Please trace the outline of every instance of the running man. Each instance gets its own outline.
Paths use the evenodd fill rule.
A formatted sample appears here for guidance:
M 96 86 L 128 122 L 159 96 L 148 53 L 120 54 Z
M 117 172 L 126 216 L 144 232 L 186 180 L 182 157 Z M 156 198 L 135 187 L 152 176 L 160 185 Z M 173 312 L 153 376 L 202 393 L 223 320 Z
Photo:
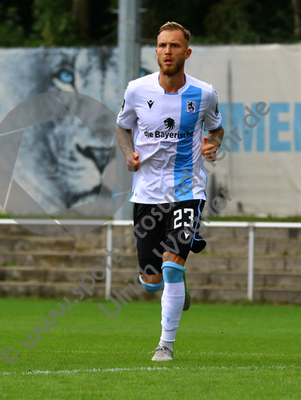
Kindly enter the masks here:
M 203 249 L 206 243 L 199 233 L 201 215 L 206 199 L 207 176 L 202 167 L 202 155 L 209 161 L 214 161 L 224 133 L 221 114 L 219 112 L 217 95 L 212 86 L 196 79 L 184 73 L 184 66 L 192 51 L 189 47 L 190 32 L 177 22 L 167 22 L 158 31 L 156 54 L 160 71 L 132 81 L 128 85 L 120 113 L 117 120 L 117 136 L 119 145 L 125 156 L 128 170 L 133 172 L 133 191 L 130 201 L 134 202 L 134 221 L 139 263 L 141 273 L 140 280 L 146 290 L 152 292 L 164 289 L 161 300 L 162 312 L 162 334 L 152 361 L 169 361 L 173 359 L 173 345 L 183 309 L 187 310 L 190 305 L 190 297 L 185 284 L 185 263 L 190 251 L 197 253 Z M 208 138 L 201 135 L 203 129 L 209 132 Z

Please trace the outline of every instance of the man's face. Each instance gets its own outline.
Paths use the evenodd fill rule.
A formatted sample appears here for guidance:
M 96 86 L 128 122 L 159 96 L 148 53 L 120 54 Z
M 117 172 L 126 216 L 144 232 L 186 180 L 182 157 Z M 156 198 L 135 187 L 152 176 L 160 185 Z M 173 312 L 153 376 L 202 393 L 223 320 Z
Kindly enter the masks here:
M 191 49 L 188 48 L 188 43 L 184 36 L 183 32 L 180 30 L 167 30 L 161 32 L 157 39 L 157 46 L 156 51 L 158 62 L 160 69 L 161 73 L 168 76 L 173 76 L 180 72 L 180 71 L 184 71 L 184 64 L 186 59 L 188 59 L 191 53 Z

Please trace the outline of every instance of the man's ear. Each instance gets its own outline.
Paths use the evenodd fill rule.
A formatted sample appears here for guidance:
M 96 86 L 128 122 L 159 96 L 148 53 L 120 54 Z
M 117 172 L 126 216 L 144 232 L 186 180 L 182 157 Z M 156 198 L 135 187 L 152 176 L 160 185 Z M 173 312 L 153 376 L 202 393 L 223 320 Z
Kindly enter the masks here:
M 192 52 L 192 51 L 189 47 L 186 52 L 185 60 L 186 58 L 187 60 L 190 56 Z

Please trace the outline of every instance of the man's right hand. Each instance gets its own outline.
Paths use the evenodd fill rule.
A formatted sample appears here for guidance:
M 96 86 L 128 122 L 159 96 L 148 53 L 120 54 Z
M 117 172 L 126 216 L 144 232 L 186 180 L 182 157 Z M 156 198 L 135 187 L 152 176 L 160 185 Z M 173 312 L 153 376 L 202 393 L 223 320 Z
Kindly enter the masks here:
M 129 153 L 126 158 L 127 165 L 128 171 L 136 172 L 139 169 L 141 162 L 139 158 L 139 153 L 137 152 L 132 152 L 134 153 Z
M 201 153 L 203 156 L 211 161 L 215 161 L 216 157 L 217 147 L 213 144 L 208 143 L 208 137 L 205 136 L 203 139 L 201 146 Z

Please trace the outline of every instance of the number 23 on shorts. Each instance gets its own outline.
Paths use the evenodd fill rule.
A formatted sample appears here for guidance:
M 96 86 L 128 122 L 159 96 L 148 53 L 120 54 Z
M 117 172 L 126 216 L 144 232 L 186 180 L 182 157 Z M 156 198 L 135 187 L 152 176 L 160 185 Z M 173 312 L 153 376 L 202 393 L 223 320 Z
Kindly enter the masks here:
M 187 227 L 191 227 L 193 226 L 194 218 L 194 209 L 192 208 L 185 208 L 183 209 L 178 209 L 174 211 L 174 229 L 176 229 L 182 227 L 182 226 Z M 188 220 L 189 222 L 186 221 Z

